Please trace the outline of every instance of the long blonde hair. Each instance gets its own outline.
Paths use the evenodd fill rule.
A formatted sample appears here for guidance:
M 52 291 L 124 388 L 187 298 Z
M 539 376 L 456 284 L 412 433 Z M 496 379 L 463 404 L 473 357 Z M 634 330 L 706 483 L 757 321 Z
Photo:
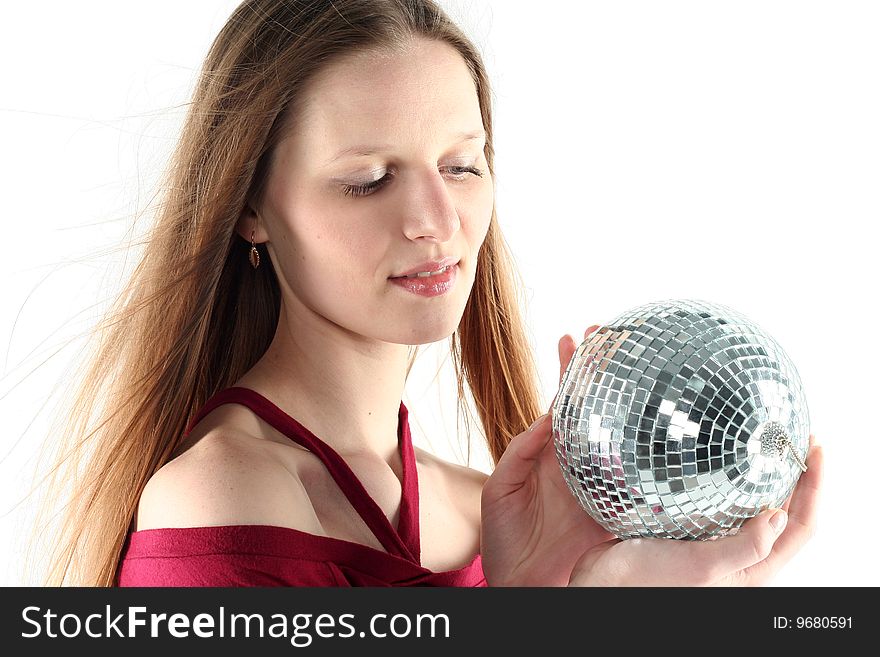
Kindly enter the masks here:
M 123 290 L 92 334 L 93 346 L 74 384 L 58 441 L 57 461 L 50 474 L 48 504 L 54 512 L 64 503 L 45 578 L 49 585 L 113 586 L 124 543 L 146 481 L 170 458 L 191 418 L 210 396 L 239 379 L 262 356 L 273 338 L 279 316 L 280 292 L 276 276 L 263 246 L 260 269 L 248 265 L 249 244 L 234 231 L 245 204 L 259 201 L 273 150 L 297 115 L 296 104 L 307 81 L 330 61 L 349 52 L 396 47 L 419 35 L 448 43 L 460 53 L 473 76 L 487 137 L 484 156 L 494 177 L 490 86 L 479 52 L 457 26 L 430 0 L 248 0 L 239 5 L 215 39 L 203 65 L 182 132 L 161 185 L 164 197 L 140 260 Z M 521 300 L 512 262 L 493 211 L 487 236 L 479 254 L 474 286 L 457 331 L 449 339 L 458 384 L 459 410 L 467 418 L 467 394 L 473 399 L 493 461 L 497 462 L 512 437 L 523 430 L 541 413 L 535 364 L 519 311 Z

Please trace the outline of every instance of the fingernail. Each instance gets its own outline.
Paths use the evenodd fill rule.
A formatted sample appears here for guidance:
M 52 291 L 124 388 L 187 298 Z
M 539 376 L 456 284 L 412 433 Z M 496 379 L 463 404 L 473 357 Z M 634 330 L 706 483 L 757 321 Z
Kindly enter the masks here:
M 785 527 L 787 523 L 787 513 L 783 510 L 779 510 L 770 518 L 769 522 L 771 526 L 777 533 L 781 533 Z
M 533 424 L 529 427 L 528 431 L 532 431 L 550 414 L 548 413 L 544 413 L 546 414 L 542 415 L 537 419 L 533 422 Z

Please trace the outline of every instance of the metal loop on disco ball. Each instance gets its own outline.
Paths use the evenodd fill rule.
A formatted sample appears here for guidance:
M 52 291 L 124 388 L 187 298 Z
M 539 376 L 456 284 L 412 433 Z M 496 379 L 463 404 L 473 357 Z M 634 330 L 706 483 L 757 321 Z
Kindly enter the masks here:
M 585 510 L 602 526 L 620 538 L 649 537 L 704 539 L 733 532 L 746 520 L 766 508 L 777 507 L 790 495 L 802 471 L 809 440 L 809 415 L 801 382 L 794 365 L 773 338 L 742 315 L 722 305 L 696 300 L 670 300 L 641 305 L 591 333 L 576 351 L 567 368 L 552 411 L 554 447 L 568 487 Z

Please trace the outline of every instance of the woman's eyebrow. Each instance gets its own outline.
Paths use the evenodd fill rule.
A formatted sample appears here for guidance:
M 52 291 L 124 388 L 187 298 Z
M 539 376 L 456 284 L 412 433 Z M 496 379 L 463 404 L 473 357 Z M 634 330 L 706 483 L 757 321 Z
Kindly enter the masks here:
M 367 156 L 391 150 L 393 146 L 387 145 L 358 145 L 345 148 L 341 150 L 325 162 L 324 166 L 327 166 L 340 159 L 347 156 Z M 452 137 L 456 144 L 485 137 L 485 131 L 481 129 L 478 130 L 462 132 L 454 135 Z

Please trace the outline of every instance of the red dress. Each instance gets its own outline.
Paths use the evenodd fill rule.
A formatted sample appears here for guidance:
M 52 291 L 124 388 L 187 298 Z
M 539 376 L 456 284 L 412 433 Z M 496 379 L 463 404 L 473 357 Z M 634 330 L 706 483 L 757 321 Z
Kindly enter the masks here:
M 418 477 L 408 421 L 408 409 L 400 402 L 398 436 L 403 466 L 402 489 L 398 526 L 396 530 L 339 454 L 262 395 L 248 388 L 230 387 L 219 392 L 208 400 L 189 425 L 185 435 L 211 410 L 225 403 L 243 404 L 272 426 L 312 452 L 321 459 L 336 482 L 387 552 L 346 540 L 312 534 L 296 529 L 265 525 L 242 525 L 151 529 L 131 532 L 125 544 L 118 573 L 118 585 L 123 586 L 459 586 L 473 587 L 486 586 L 480 553 L 459 570 L 433 572 L 420 564 L 419 497 Z

